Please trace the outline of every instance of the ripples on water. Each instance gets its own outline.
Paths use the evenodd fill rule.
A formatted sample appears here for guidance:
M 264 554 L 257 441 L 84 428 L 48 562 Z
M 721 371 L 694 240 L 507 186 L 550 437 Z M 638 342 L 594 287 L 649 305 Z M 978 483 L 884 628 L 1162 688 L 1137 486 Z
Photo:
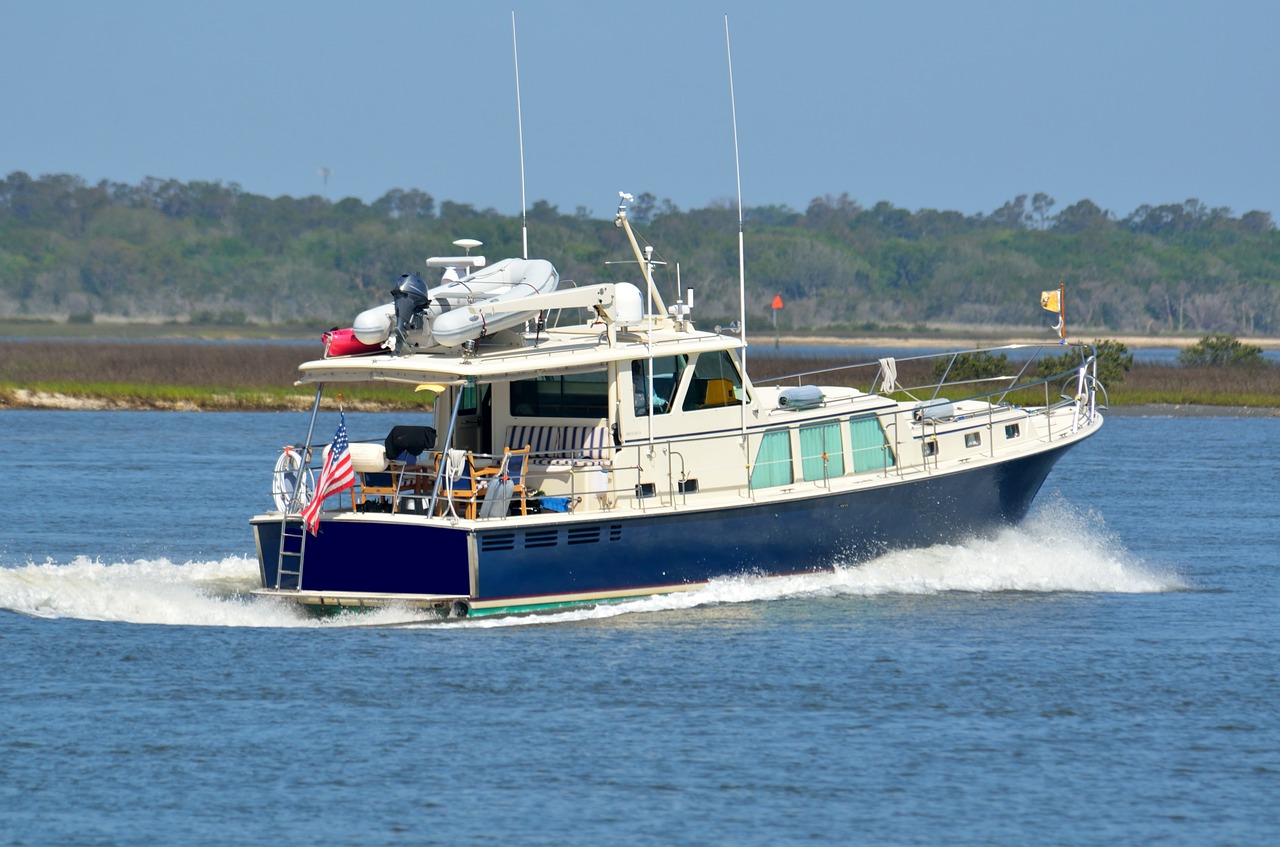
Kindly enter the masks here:
M 29 495 L 10 503 L 0 547 L 0 829 L 12 843 L 653 844 L 1267 843 L 1279 829 L 1280 751 L 1280 588 L 1272 558 L 1280 460 L 1257 448 L 1280 436 L 1277 420 L 1115 418 L 1055 470 L 1028 522 L 993 537 L 887 555 L 861 566 L 793 578 L 719 580 L 697 591 L 539 617 L 434 622 L 403 608 L 317 619 L 248 594 L 257 582 L 246 515 L 264 505 L 272 447 L 294 439 L 298 416 L 33 413 L 4 418 L 16 457 L 10 478 Z M 120 457 L 108 475 L 84 476 L 84 458 L 114 439 Z M 51 463 L 71 486 L 44 486 Z M 176 458 L 184 464 L 177 485 L 163 475 Z

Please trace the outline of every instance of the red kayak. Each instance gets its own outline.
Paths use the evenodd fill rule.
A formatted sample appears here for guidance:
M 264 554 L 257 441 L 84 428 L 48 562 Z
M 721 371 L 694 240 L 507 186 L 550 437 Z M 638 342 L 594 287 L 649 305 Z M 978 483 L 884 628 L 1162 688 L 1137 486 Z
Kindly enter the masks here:
M 325 346 L 325 359 L 340 356 L 361 355 L 379 352 L 382 348 L 381 345 L 371 345 L 363 343 L 357 339 L 352 328 L 336 329 L 323 333 L 322 340 Z

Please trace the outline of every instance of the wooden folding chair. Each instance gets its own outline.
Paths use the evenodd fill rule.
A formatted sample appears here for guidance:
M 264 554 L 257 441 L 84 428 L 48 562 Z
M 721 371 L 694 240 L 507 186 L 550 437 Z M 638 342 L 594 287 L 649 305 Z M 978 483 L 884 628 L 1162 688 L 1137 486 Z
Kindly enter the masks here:
M 472 521 L 476 518 L 477 500 L 480 490 L 477 484 L 473 458 L 470 451 L 451 450 L 446 452 L 441 470 L 442 474 L 442 488 L 447 496 L 447 509 L 450 514 L 457 518 L 456 504 L 460 501 L 464 507 L 463 517 Z
M 521 515 L 527 515 L 527 493 L 525 485 L 525 476 L 528 466 L 528 461 L 531 451 L 531 445 L 518 449 L 504 447 L 504 458 L 505 476 L 512 484 L 512 494 L 520 497 Z
M 359 481 L 360 503 L 365 504 L 370 497 L 394 496 L 398 482 L 396 469 L 388 462 L 382 445 L 357 442 L 349 446 L 353 470 Z M 352 508 L 356 509 L 356 486 L 351 488 Z

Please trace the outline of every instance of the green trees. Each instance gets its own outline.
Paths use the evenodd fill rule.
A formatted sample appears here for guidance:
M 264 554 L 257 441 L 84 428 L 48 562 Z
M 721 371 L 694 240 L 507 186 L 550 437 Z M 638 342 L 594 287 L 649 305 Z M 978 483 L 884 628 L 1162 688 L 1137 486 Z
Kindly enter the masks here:
M 1256 368 L 1264 365 L 1261 348 L 1253 345 L 1244 344 L 1234 337 L 1226 334 L 1206 335 L 1198 342 L 1183 349 L 1179 354 L 1179 363 L 1189 367 L 1233 367 Z
M 1105 386 L 1114 386 L 1122 383 L 1133 365 L 1134 356 L 1123 342 L 1108 340 L 1095 340 L 1093 344 L 1097 358 L 1097 377 Z M 1044 356 L 1037 363 L 1038 373 L 1043 376 L 1047 376 L 1077 368 L 1083 363 L 1080 353 L 1074 350 L 1069 350 L 1057 356 Z
M 1036 301 L 1039 291 L 1067 282 L 1068 326 L 1090 332 L 1280 334 L 1280 235 L 1269 212 L 1251 211 L 1239 217 L 1196 201 L 1141 207 L 1122 219 L 1086 199 L 1063 207 L 1043 193 L 1017 196 L 988 215 L 924 209 L 913 212 L 882 201 L 868 207 L 844 193 L 815 198 L 802 213 L 780 205 L 746 209 L 748 322 L 767 327 L 773 294 L 783 293 L 788 308 L 781 317 L 791 330 L 829 331 L 934 324 L 1034 327 L 1044 319 Z M 300 321 L 331 326 L 382 300 L 399 274 L 421 268 L 424 257 L 449 253 L 456 238 L 477 238 L 491 259 L 521 253 L 520 219 L 413 189 L 392 189 L 375 201 L 259 196 L 232 184 L 149 178 L 133 185 L 13 172 L 0 181 L 0 315 L 66 318 L 69 313 L 185 321 L 195 315 L 245 315 L 248 321 Z M 726 322 L 737 316 L 737 215 L 726 206 L 682 211 L 670 201 L 640 192 L 631 214 L 667 265 L 660 270 L 664 295 L 676 296 L 676 261 L 682 266 L 679 287 L 697 289 L 700 321 Z M 627 248 L 615 229 L 579 207 L 570 215 L 539 199 L 528 211 L 530 249 L 556 263 L 564 280 L 634 279 L 622 266 L 606 270 L 605 259 L 626 259 Z

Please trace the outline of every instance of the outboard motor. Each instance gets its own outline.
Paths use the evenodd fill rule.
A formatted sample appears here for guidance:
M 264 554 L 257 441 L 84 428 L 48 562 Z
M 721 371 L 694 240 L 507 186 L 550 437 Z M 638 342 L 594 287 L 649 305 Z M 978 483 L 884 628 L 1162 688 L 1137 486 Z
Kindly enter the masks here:
M 425 310 L 429 303 L 426 285 L 418 274 L 402 274 L 400 282 L 391 292 L 396 315 L 395 336 L 401 344 L 407 344 L 405 332 L 410 328 L 414 316 Z

